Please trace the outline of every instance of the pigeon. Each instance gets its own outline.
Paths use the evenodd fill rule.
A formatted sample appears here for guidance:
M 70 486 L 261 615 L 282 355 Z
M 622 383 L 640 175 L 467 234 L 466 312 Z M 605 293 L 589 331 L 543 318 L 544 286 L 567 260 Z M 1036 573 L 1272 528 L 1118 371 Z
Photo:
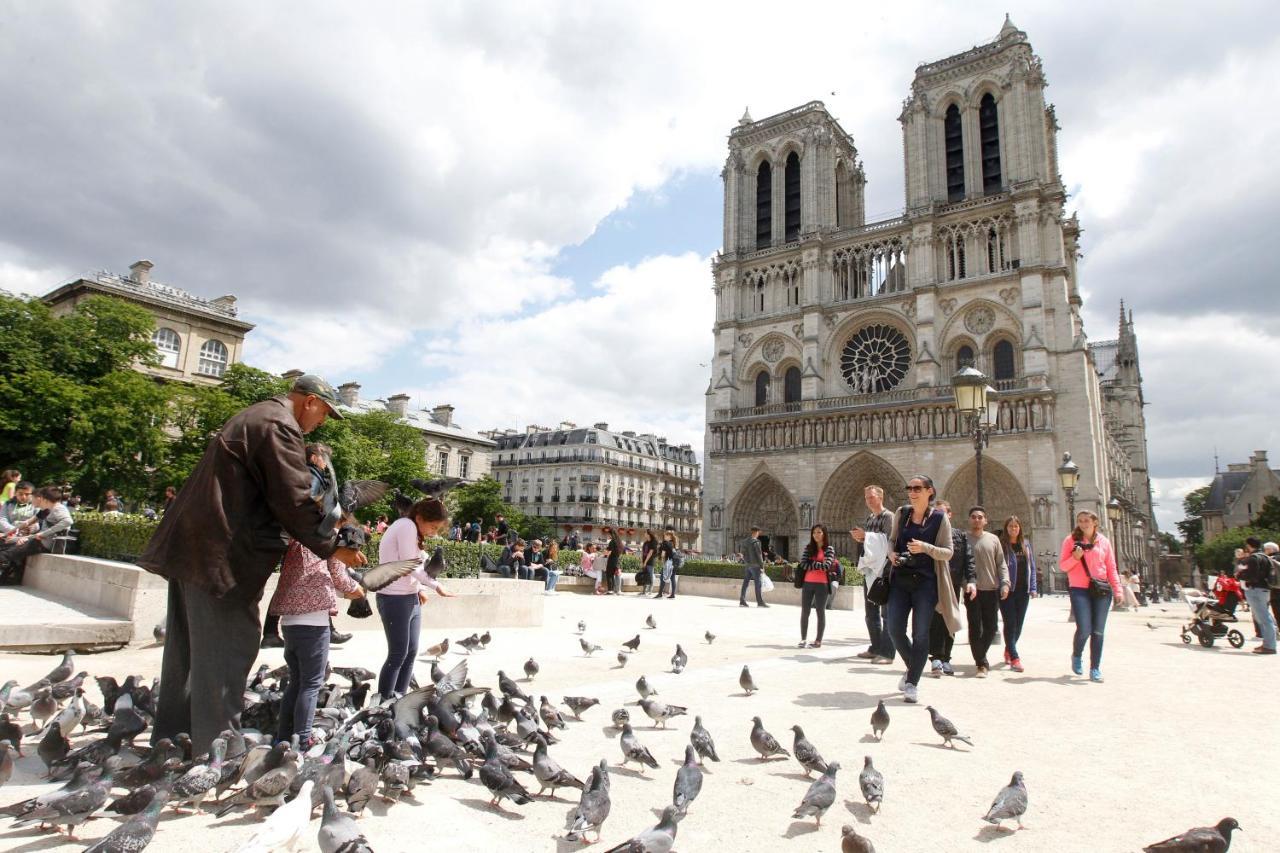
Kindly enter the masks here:
M 876 709 L 872 712 L 871 719 L 872 734 L 876 736 L 877 740 L 881 740 L 890 723 L 890 717 L 883 700 L 879 700 Z
M 841 853 L 875 853 L 875 848 L 870 840 L 858 834 L 855 828 L 849 825 L 844 825 L 841 829 L 842 836 L 841 845 Z
M 70 743 L 62 732 L 60 724 L 55 720 L 46 730 L 37 747 L 37 753 L 45 765 L 47 770 L 52 771 L 53 765 L 62 761 L 66 758 L 70 750 Z
M 594 698 L 570 696 L 566 696 L 562 698 L 564 703 L 572 711 L 577 719 L 581 719 L 581 714 L 591 707 L 599 704 L 599 700 Z
M 645 624 L 648 629 L 657 629 L 656 621 L 651 613 L 646 617 Z
M 333 672 L 348 680 L 353 686 L 358 683 L 372 681 L 377 678 L 377 674 L 369 670 L 362 667 L 333 667 Z
M 14 765 L 14 754 L 15 750 L 10 742 L 6 740 L 0 740 L 0 787 L 2 787 L 9 781 L 12 776 Z
M 442 477 L 429 480 L 425 480 L 416 478 L 409 481 L 411 486 L 431 498 L 442 499 L 450 491 L 464 483 L 464 479 L 457 477 Z
M 972 741 L 966 736 L 961 736 L 953 723 L 941 715 L 931 706 L 927 706 L 935 732 L 944 738 L 945 745 L 954 747 L 953 740 L 959 740 L 973 747 Z
M 531 657 L 524 664 L 523 669 L 527 680 L 532 681 L 540 671 L 540 668 L 537 662 Z
M 622 646 L 633 652 L 637 651 L 640 644 L 640 636 L 638 633 L 633 639 L 623 643 Z
M 182 776 L 174 782 L 172 790 L 173 803 L 176 811 L 180 813 L 184 804 L 198 811 L 201 804 L 220 779 L 222 765 L 227 743 L 224 738 L 217 738 L 212 741 L 208 763 L 198 764 L 192 767 Z
M 864 767 L 859 776 L 859 783 L 864 800 L 868 806 L 873 806 L 878 814 L 883 799 L 884 789 L 884 782 L 882 774 L 873 765 L 872 756 L 864 756 Z
M 84 693 L 83 688 L 77 688 L 74 696 L 67 706 L 60 711 L 53 719 L 58 722 L 63 732 L 72 732 L 84 719 L 86 711 L 86 705 L 83 697 Z
M 793 752 L 794 756 L 805 770 L 807 776 L 815 771 L 821 774 L 826 768 L 826 764 L 816 748 L 806 737 L 800 725 L 792 725 L 792 729 L 794 733 Z
M 143 808 L 95 844 L 87 849 L 84 853 L 137 853 L 147 847 L 154 838 L 160 815 L 169 798 L 169 791 L 163 788 L 154 792 L 149 801 Z
M 411 573 L 422 564 L 419 560 L 407 559 L 379 564 L 357 573 L 357 581 L 367 592 L 376 592 L 385 588 L 397 580 Z
M 11 825 L 16 828 L 35 823 L 68 826 L 68 838 L 74 838 L 74 828 L 88 819 L 97 811 L 105 806 L 113 783 L 113 774 L 119 763 L 119 757 L 111 756 L 106 760 L 102 774 L 96 780 L 81 788 L 75 789 L 67 788 L 62 791 L 38 798 L 36 807 L 26 812 Z
M 1232 832 L 1241 828 L 1235 818 L 1227 817 L 1219 821 L 1215 826 L 1194 828 L 1174 837 L 1143 847 L 1144 853 L 1224 853 L 1230 848 Z
M 33 702 L 35 697 L 30 689 L 19 689 L 17 680 L 8 680 L 0 689 L 0 711 L 8 710 L 15 711 L 25 709 Z
M 1157 630 L 1159 626 L 1154 625 L 1150 622 L 1146 622 L 1146 627 L 1150 630 Z
M 532 762 L 533 772 L 541 787 L 537 795 L 541 796 L 547 788 L 551 788 L 551 796 L 554 797 L 557 787 L 572 787 L 585 791 L 585 784 L 563 768 L 547 753 L 547 740 L 538 735 L 535 739 L 535 749 Z
M 659 765 L 648 749 L 638 742 L 629 723 L 624 723 L 622 727 L 622 733 L 620 737 L 620 745 L 624 758 L 622 766 L 632 761 L 639 763 L 643 775 L 643 767 L 647 766 L 653 769 L 658 769 Z
M 695 722 L 690 734 L 691 744 L 701 759 L 709 759 L 714 762 L 720 762 L 718 756 L 712 736 L 703 726 L 701 716 L 695 716 Z
M 586 629 L 586 624 L 584 620 L 580 620 L 577 626 L 579 634 L 584 634 Z
M 753 725 L 750 735 L 750 740 L 753 747 L 760 755 L 760 760 L 765 760 L 775 755 L 789 757 L 790 753 L 778 743 L 776 739 L 768 732 L 764 728 L 760 717 L 757 716 L 753 718 Z
M 619 668 L 625 667 L 629 659 L 629 654 L 624 650 L 619 650 L 616 656 L 618 662 Z
M 424 657 L 432 657 L 438 660 L 448 652 L 450 642 L 448 638 L 444 638 L 441 642 L 427 648 L 423 654 Z
M 42 687 L 36 692 L 33 700 L 28 708 L 28 712 L 38 728 L 43 728 L 47 720 L 59 712 L 59 706 L 57 700 L 53 698 L 51 687 Z
M 578 807 L 570 814 L 570 830 L 566 837 L 568 841 L 586 840 L 584 836 L 587 831 L 594 830 L 596 834 L 596 842 L 600 840 L 600 830 L 611 809 L 611 803 L 607 770 L 597 766 L 592 768 L 591 778 L 579 801 Z
M 473 634 L 472 635 L 456 642 L 461 646 L 467 650 L 469 655 L 471 653 L 481 645 L 480 639 L 477 635 Z
M 590 656 L 595 652 L 601 650 L 601 646 L 591 643 L 580 637 L 579 642 L 585 656 Z
M 675 675 L 682 673 L 688 663 L 688 659 L 687 655 L 679 644 L 677 644 L 675 652 L 671 659 L 672 671 Z
M 636 682 L 635 687 L 641 699 L 642 700 L 652 695 L 657 695 L 658 691 L 648 684 L 646 676 L 642 675 Z
M 498 686 L 504 696 L 521 700 L 526 705 L 531 704 L 531 700 L 529 696 L 522 691 L 514 680 L 507 676 L 503 670 L 498 670 Z
M 655 729 L 659 726 L 666 729 L 666 721 L 673 717 L 687 714 L 687 708 L 675 705 L 669 705 L 658 700 L 650 698 L 642 698 L 640 703 L 647 716 L 655 721 Z
M 220 817 L 242 804 L 248 804 L 257 809 L 275 808 L 283 804 L 298 774 L 298 754 L 290 749 L 285 749 L 281 754 L 281 763 L 253 779 L 243 788 L 230 797 L 223 800 L 220 804 L 215 816 Z
M 381 797 L 385 802 L 395 803 L 406 793 L 412 791 L 415 784 L 412 773 L 412 767 L 400 760 L 390 760 L 381 770 L 379 776 L 382 787 Z M 304 784 L 312 784 L 308 782 Z
M 611 848 L 605 853 L 669 853 L 673 848 L 677 830 L 677 809 L 673 806 L 667 806 L 663 811 L 659 823 L 620 845 Z
M 758 689 L 754 681 L 747 665 L 744 665 L 740 674 L 739 680 L 739 684 L 746 694 L 750 695 Z
M 237 849 L 237 853 L 267 853 L 283 849 L 292 850 L 300 846 L 302 837 L 308 827 L 312 806 L 312 789 L 315 783 L 311 780 L 306 780 L 296 797 L 278 808 L 260 824 L 257 830 L 249 840 Z
M 318 841 L 321 853 L 373 853 L 370 845 L 353 818 L 338 809 L 335 803 L 333 790 L 327 785 L 322 788 L 323 808 L 322 822 L 318 833 Z
M 74 663 L 75 657 L 75 651 L 69 649 L 63 653 L 62 661 L 41 680 L 51 686 L 69 680 L 75 671 Z
M 153 628 L 153 637 L 157 645 L 163 645 L 165 642 L 167 634 L 167 630 L 164 623 L 157 623 Z
M 685 756 L 684 763 L 677 772 L 673 790 L 673 804 L 681 815 L 686 813 L 691 802 L 696 799 L 701 789 L 703 781 L 703 774 L 698 762 L 694 747 L 688 744 L 685 749 Z
M 547 696 L 544 695 L 540 697 L 540 704 L 538 713 L 539 717 L 549 730 L 554 728 L 565 729 L 566 726 L 560 714 L 556 709 L 549 701 Z
M 620 729 L 630 721 L 630 716 L 628 711 L 623 707 L 612 712 L 611 721 L 614 727 Z
M 482 648 L 488 649 L 486 648 L 490 643 L 492 639 L 490 632 L 487 629 L 479 638 Z
M 11 720 L 9 714 L 0 714 L 0 740 L 6 740 L 14 747 L 19 757 L 23 756 L 21 749 L 21 740 L 23 736 L 23 730 L 21 726 Z
M 709 645 L 713 643 L 717 636 L 708 630 L 707 630 L 704 635 L 705 640 Z
M 490 805 L 500 809 L 502 798 L 508 798 L 518 805 L 524 805 L 531 801 L 529 794 L 515 778 L 499 755 L 498 744 L 491 734 L 485 734 L 486 759 L 480 770 L 480 779 L 493 796 Z
M 436 759 L 437 765 L 442 766 L 447 762 L 453 764 L 463 778 L 470 779 L 473 774 L 473 770 L 467 758 L 466 751 L 439 731 L 439 720 L 433 715 L 428 715 L 426 722 L 426 735 L 422 742 L 425 752 L 432 757 Z
M 367 757 L 363 766 L 353 772 L 347 782 L 344 792 L 348 810 L 357 816 L 361 816 L 376 793 L 379 777 L 373 757 Z
M 117 798 L 106 807 L 106 811 L 112 812 L 126 817 L 136 815 L 143 811 L 155 800 L 157 793 L 157 788 L 148 782 L 131 790 L 126 794 Z M 166 800 L 169 792 L 166 790 Z
M 840 766 L 838 762 L 830 762 L 824 774 L 812 783 L 802 801 L 793 814 L 793 819 L 800 819 L 810 816 L 815 817 L 818 826 L 821 827 L 821 817 L 835 801 L 836 793 L 834 785 L 836 774 Z
M 1000 827 L 1003 820 L 1012 818 L 1016 820 L 1019 829 L 1023 828 L 1021 817 L 1026 811 L 1028 803 L 1027 793 L 1022 772 L 1017 770 L 1013 775 L 1009 784 L 999 791 L 983 819 L 987 822 Z

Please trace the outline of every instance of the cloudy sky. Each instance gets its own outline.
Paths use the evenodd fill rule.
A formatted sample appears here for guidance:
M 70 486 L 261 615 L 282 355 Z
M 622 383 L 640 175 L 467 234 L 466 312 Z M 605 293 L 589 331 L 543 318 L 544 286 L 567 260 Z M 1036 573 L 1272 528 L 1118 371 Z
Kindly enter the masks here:
M 451 401 L 468 428 L 606 420 L 618 428 L 652 429 L 700 448 L 712 315 L 709 262 L 721 235 L 721 169 L 728 132 L 747 105 L 756 118 L 820 98 L 854 136 L 868 173 L 868 217 L 892 217 L 902 206 L 900 107 L 916 65 L 994 38 L 1009 4 L 726 3 L 610 2 L 264 3 L 0 2 L 0 288 L 37 293 L 92 268 L 122 272 L 138 257 L 156 262 L 155 278 L 206 296 L 234 293 L 255 329 L 248 340 L 248 361 L 276 371 L 297 367 L 360 383 L 367 397 L 407 392 L 419 406 Z M 1060 122 L 1061 169 L 1084 228 L 1081 283 L 1091 338 L 1113 338 L 1118 300 L 1135 308 L 1147 394 L 1151 454 L 1162 528 L 1179 518 L 1181 495 L 1211 475 L 1215 446 L 1224 463 L 1268 447 L 1280 465 L 1274 379 L 1280 341 L 1271 230 L 1280 192 L 1280 113 L 1270 102 L 1280 71 L 1280 7 L 1265 3 L 1078 3 L 1020 4 L 1012 14 L 1042 57 Z

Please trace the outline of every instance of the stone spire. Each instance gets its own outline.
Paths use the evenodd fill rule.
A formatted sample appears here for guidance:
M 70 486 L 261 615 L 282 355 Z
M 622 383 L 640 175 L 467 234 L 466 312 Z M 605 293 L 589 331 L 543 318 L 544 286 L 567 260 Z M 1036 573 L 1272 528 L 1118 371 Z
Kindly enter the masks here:
M 749 107 L 744 109 L 744 112 L 739 121 L 739 126 L 751 125 L 754 121 L 749 111 Z
M 1012 21 L 1009 13 L 1006 13 L 1006 17 L 1003 25 L 998 35 L 998 38 L 1002 38 L 1010 34 L 1015 34 L 1020 31 Z

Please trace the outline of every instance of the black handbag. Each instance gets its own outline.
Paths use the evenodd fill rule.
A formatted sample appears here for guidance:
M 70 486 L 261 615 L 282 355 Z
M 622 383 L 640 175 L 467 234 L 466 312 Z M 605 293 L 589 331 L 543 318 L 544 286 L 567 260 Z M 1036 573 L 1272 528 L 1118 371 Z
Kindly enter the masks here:
M 1088 552 L 1093 546 L 1081 542 L 1078 546 L 1082 548 L 1082 554 L 1080 559 L 1081 565 L 1085 572 L 1088 583 L 1087 590 L 1090 597 L 1100 599 L 1112 597 L 1113 591 L 1109 583 L 1093 576 L 1087 565 L 1085 558 Z
M 888 568 L 881 575 L 874 579 L 867 589 L 866 594 L 866 601 L 877 606 L 884 606 L 887 602 L 889 595 L 889 582 L 887 576 Z

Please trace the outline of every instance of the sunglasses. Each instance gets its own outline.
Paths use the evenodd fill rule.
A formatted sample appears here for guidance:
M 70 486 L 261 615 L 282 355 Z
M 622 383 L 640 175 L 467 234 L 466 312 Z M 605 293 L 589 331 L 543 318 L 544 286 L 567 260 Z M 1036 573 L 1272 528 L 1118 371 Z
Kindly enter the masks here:
M 927 490 L 928 487 L 924 485 L 908 485 L 904 488 L 909 492 L 914 492 Z

